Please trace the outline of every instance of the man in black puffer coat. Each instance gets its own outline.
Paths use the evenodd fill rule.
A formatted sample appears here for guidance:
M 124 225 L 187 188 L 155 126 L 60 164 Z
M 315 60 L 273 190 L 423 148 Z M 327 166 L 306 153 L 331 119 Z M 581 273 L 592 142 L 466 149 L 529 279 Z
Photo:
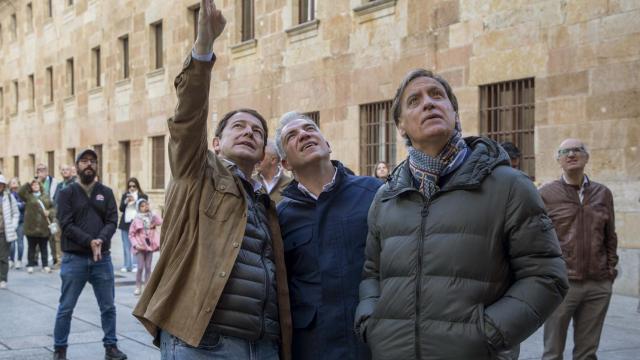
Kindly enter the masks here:
M 539 328 L 562 300 L 568 288 L 566 271 L 554 229 L 535 187 L 525 174 L 510 167 L 508 155 L 494 140 L 476 137 L 462 138 L 455 97 L 446 81 L 426 70 L 415 70 L 408 74 L 398 90 L 392 110 L 396 124 L 409 145 L 409 158 L 395 169 L 390 180 L 377 192 L 368 215 L 368 235 L 363 276 L 360 286 L 360 301 L 356 314 L 356 330 L 369 345 L 374 359 L 490 359 L 504 357 L 504 351 L 517 345 Z

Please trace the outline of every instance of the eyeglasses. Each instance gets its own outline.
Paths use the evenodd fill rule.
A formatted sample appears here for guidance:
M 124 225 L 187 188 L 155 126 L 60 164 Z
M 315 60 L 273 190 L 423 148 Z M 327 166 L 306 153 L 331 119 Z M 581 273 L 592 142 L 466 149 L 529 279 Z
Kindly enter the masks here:
M 133 184 L 132 184 L 127 187 L 129 188 L 137 188 L 137 186 Z
M 582 154 L 586 152 L 584 148 L 585 147 L 574 147 L 572 148 L 559 149 L 558 151 L 558 155 L 562 157 L 564 157 L 569 155 L 572 153 L 577 155 Z
M 93 159 L 80 159 L 79 162 L 81 164 L 86 165 L 90 163 L 90 164 L 95 165 L 97 164 L 97 160 Z

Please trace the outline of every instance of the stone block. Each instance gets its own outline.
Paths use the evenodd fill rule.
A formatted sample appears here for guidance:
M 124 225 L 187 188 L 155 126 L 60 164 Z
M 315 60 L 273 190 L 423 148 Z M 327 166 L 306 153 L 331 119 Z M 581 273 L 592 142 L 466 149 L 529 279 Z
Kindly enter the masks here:
M 460 14 L 460 21 L 463 21 L 475 19 L 481 19 L 483 18 L 492 11 L 491 6 L 493 0 L 460 0 L 460 6 L 459 4 Z
M 605 95 L 610 93 L 636 89 L 640 89 L 640 60 L 635 60 L 637 61 L 610 64 L 599 66 L 591 70 L 591 75 L 590 88 L 591 94 L 598 95 Z M 639 39 L 639 47 L 640 45 L 640 37 Z
M 640 10 L 634 10 L 632 11 L 616 14 L 602 18 L 599 34 L 600 40 L 606 40 L 624 35 L 640 33 Z
M 547 115 L 549 123 L 556 124 L 573 124 L 586 121 L 586 110 L 585 97 L 580 96 L 578 97 L 566 97 L 555 99 L 549 99 L 547 102 Z
M 491 52 L 525 47 L 529 46 L 533 46 L 541 42 L 541 31 L 537 24 L 532 22 L 528 22 L 523 24 L 518 24 L 509 28 L 485 32 L 479 35 L 473 42 L 473 55 L 480 55 Z
M 442 69 L 448 69 L 455 68 L 464 67 L 468 65 L 471 54 L 471 46 L 466 46 L 458 48 L 451 48 L 446 50 L 438 51 L 436 54 L 436 67 L 439 71 Z
M 608 96 L 597 95 L 589 96 L 587 99 L 587 118 L 590 120 L 596 120 L 622 118 L 636 118 L 640 117 L 640 101 L 637 100 L 640 98 L 640 89 L 634 89 L 632 90 L 614 92 L 610 92 Z
M 611 13 L 616 13 L 625 12 L 633 10 L 640 9 L 640 3 L 636 0 L 609 0 L 609 6 Z
M 581 71 L 574 73 L 568 73 L 551 76 L 546 78 L 548 89 L 547 97 L 553 97 L 571 95 L 579 95 L 588 93 L 589 89 L 589 75 L 587 71 Z
M 469 65 L 470 69 L 469 84 L 477 85 L 543 75 L 547 66 L 547 57 L 545 45 L 540 44 L 535 46 L 518 48 L 509 50 L 492 52 L 481 56 L 472 56 Z
M 608 9 L 608 0 L 568 0 L 566 3 L 566 23 L 570 24 L 580 22 L 582 22 L 601 17 L 607 15 Z
M 597 65 L 599 58 L 599 53 L 595 44 L 588 44 L 580 46 L 551 49 L 548 52 L 548 62 L 547 73 L 550 75 L 562 73 L 582 71 Z
M 447 0 L 447 1 L 439 1 L 434 10 L 434 27 L 439 28 L 446 27 L 452 24 L 459 22 L 459 1 Z

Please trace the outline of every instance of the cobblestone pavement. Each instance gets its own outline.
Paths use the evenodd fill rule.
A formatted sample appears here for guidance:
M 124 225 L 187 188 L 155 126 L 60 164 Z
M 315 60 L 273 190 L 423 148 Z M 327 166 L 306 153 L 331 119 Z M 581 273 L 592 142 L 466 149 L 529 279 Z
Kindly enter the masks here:
M 52 335 L 60 290 L 60 279 L 58 270 L 48 274 L 37 271 L 31 275 L 22 270 L 10 270 L 8 290 L 0 290 L 0 360 L 30 360 L 51 359 L 53 343 Z M 132 360 L 156 359 L 160 358 L 158 349 L 152 345 L 151 338 L 131 313 L 138 298 L 133 295 L 135 275 L 131 273 L 120 273 L 122 250 L 118 236 L 113 241 L 113 256 L 116 275 L 117 332 L 120 347 Z M 638 298 L 615 295 L 608 313 L 598 357 L 605 360 L 631 360 L 640 359 L 640 315 L 637 311 Z M 104 352 L 101 341 L 103 334 L 101 328 L 98 307 L 90 285 L 87 285 L 82 294 L 74 311 L 69 342 L 68 355 L 69 359 L 104 359 Z M 542 330 L 539 330 L 522 344 L 520 359 L 540 359 L 542 351 Z M 565 357 L 571 360 L 572 341 L 568 340 Z

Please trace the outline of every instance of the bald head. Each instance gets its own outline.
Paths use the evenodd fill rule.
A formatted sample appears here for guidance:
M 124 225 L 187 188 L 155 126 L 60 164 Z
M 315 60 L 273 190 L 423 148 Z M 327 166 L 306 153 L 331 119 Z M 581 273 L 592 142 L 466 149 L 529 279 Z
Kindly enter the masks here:
M 566 176 L 567 175 L 574 173 L 582 174 L 589 159 L 589 154 L 585 145 L 581 140 L 573 138 L 569 138 L 562 141 L 557 152 L 557 160 Z

